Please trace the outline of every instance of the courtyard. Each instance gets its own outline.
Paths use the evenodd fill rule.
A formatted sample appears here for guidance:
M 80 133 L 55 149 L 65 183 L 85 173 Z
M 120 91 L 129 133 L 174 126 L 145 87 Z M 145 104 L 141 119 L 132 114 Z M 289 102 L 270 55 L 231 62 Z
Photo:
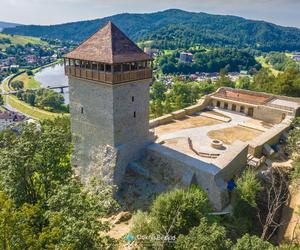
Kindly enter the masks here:
M 274 124 L 264 122 L 250 117 L 240 113 L 221 109 L 215 108 L 212 110 L 199 112 L 192 116 L 186 116 L 184 119 L 176 120 L 170 123 L 156 127 L 154 131 L 157 138 L 157 142 L 165 146 L 197 159 L 210 163 L 214 163 L 219 157 L 235 146 L 237 141 L 249 142 L 266 132 L 274 126 Z M 213 141 L 221 143 L 221 147 L 217 148 L 212 145 Z

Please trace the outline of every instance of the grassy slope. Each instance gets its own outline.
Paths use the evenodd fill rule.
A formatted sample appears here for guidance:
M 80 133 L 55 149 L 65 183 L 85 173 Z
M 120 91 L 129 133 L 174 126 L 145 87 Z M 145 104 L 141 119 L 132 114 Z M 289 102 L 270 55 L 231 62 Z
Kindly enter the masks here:
M 2 38 L 6 38 L 10 39 L 11 43 L 12 44 L 0 44 L 0 49 L 4 49 L 10 46 L 11 45 L 15 45 L 19 44 L 20 45 L 24 45 L 30 43 L 35 44 L 46 45 L 47 43 L 38 38 L 26 36 L 14 35 L 0 34 L 0 39 Z
M 40 83 L 33 77 L 35 76 L 28 76 L 28 75 L 26 72 L 16 77 L 13 81 L 23 81 L 24 83 L 24 88 L 27 89 L 35 89 L 40 87 Z
M 55 119 L 55 118 L 63 115 L 64 114 L 60 114 L 48 112 L 31 106 L 19 100 L 14 96 L 9 96 L 7 100 L 8 100 L 8 104 L 19 111 L 29 116 L 39 120 L 48 119 Z
M 277 70 L 276 70 L 270 65 L 265 62 L 265 58 L 261 56 L 260 57 L 256 57 L 256 60 L 265 68 L 269 68 L 274 75 L 276 76 L 281 72 Z
M 49 112 L 32 106 L 22 101 L 18 100 L 18 98 L 12 95 L 11 95 L 7 97 L 7 101 L 9 105 L 22 113 L 39 120 L 50 119 L 54 119 L 60 116 L 67 115 L 69 114 L 62 114 Z M 33 86 L 33 84 L 37 84 L 38 82 L 33 78 L 35 77 L 31 77 L 31 79 L 28 79 L 27 86 Z M 6 82 L 2 82 L 2 87 L 5 91 L 9 91 L 11 90 L 8 85 L 8 81 L 4 81 Z M 25 74 L 28 75 L 25 73 L 18 76 L 15 78 L 17 79 L 20 77 L 27 77 L 23 75 Z M 24 81 L 25 85 L 26 87 L 26 83 Z

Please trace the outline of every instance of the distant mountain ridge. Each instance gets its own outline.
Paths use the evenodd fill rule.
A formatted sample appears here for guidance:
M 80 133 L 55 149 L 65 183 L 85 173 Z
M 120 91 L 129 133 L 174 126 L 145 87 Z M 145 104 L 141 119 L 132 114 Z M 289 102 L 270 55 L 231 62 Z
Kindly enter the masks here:
M 183 48 L 198 44 L 206 46 L 239 47 L 237 48 L 250 47 L 266 51 L 274 50 L 281 51 L 287 50 L 291 51 L 296 50 L 300 51 L 300 29 L 296 28 L 278 26 L 269 22 L 248 20 L 241 17 L 190 12 L 174 9 L 147 14 L 130 14 L 126 13 L 89 21 L 82 21 L 56 25 L 44 26 L 33 25 L 23 26 L 18 26 L 14 28 L 5 28 L 3 32 L 11 34 L 20 34 L 20 35 L 41 37 L 51 39 L 72 40 L 78 42 L 83 40 L 95 32 L 109 20 L 113 22 L 121 29 L 132 39 L 136 42 L 145 41 L 154 41 L 152 45 L 162 48 Z
M 6 22 L 1 22 L 0 20 L 0 32 L 5 28 L 13 28 L 17 26 L 20 26 L 21 24 L 12 23 Z

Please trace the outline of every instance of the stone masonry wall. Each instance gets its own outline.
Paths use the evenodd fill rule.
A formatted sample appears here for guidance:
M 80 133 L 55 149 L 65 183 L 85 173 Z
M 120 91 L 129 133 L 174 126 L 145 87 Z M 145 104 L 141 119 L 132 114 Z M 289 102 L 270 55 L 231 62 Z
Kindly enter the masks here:
M 235 150 L 228 154 L 228 158 L 224 158 L 224 168 L 220 169 L 217 165 L 208 163 L 191 157 L 174 150 L 158 144 L 153 143 L 147 147 L 147 161 L 150 163 L 148 167 L 151 175 L 160 181 L 175 188 L 182 187 L 187 187 L 192 184 L 198 184 L 203 190 L 207 192 L 210 200 L 216 210 L 222 210 L 228 203 L 228 193 L 226 187 L 226 181 L 232 177 L 237 169 L 240 171 L 246 166 L 247 160 L 247 145 L 245 144 L 236 146 Z
M 283 110 L 277 109 L 271 107 L 265 106 L 260 105 L 254 109 L 254 113 L 253 116 L 256 120 L 257 119 L 267 122 L 274 123 L 280 123 L 284 117 L 282 116 L 285 114 L 287 114 L 287 112 Z
M 99 86 L 99 84 L 94 82 L 72 77 L 69 78 L 69 83 L 71 123 L 74 145 L 75 145 L 73 157 L 72 156 L 73 165 L 77 166 L 79 175 L 84 178 L 88 175 L 87 170 L 90 164 L 92 164 L 92 155 L 100 148 L 105 148 L 106 145 L 114 145 L 113 126 L 113 92 L 111 87 L 107 85 L 103 85 Z
M 69 77 L 70 93 L 70 102 L 71 124 L 75 147 L 72 161 L 74 166 L 77 167 L 77 172 L 83 180 L 93 173 L 88 172 L 91 164 L 95 164 L 93 161 L 93 155 L 101 148 L 105 148 L 108 146 L 115 148 L 116 158 L 116 163 L 114 169 L 114 184 L 120 185 L 126 168 L 130 161 L 136 160 L 143 155 L 142 151 L 151 141 L 149 133 L 149 120 L 148 116 L 149 104 L 149 86 L 151 79 L 117 85 L 109 85 L 73 77 Z

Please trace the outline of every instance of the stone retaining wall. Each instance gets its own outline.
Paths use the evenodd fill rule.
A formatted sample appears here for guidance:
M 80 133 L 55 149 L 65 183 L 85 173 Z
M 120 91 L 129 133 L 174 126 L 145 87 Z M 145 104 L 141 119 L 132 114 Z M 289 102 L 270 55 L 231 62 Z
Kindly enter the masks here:
M 262 156 L 263 152 L 263 146 L 266 144 L 273 145 L 278 144 L 283 134 L 284 133 L 288 131 L 291 125 L 292 121 L 292 117 L 287 117 L 286 119 L 279 124 L 275 125 L 274 127 L 270 129 L 266 132 L 257 137 L 249 143 L 249 154 L 253 155 L 255 157 L 259 158 Z
M 159 181 L 173 188 L 187 187 L 193 184 L 199 185 L 203 190 L 207 192 L 210 200 L 215 209 L 220 211 L 221 210 L 228 205 L 228 195 L 226 182 L 237 173 L 242 171 L 246 166 L 247 160 L 248 145 L 241 142 L 236 142 L 236 144 L 232 146 L 232 150 L 222 156 L 214 163 L 208 163 L 181 153 L 165 146 L 154 143 L 148 146 L 146 152 L 149 171 L 151 176 L 153 176 Z
M 183 118 L 188 115 L 192 115 L 203 110 L 208 106 L 210 102 L 210 98 L 206 97 L 205 97 L 201 99 L 198 104 L 190 106 L 186 108 L 172 112 L 171 114 L 167 114 L 163 116 L 159 117 L 155 119 L 150 120 L 149 125 L 149 129 L 154 128 L 158 126 L 166 124 L 171 122 L 175 119 L 179 119 Z

